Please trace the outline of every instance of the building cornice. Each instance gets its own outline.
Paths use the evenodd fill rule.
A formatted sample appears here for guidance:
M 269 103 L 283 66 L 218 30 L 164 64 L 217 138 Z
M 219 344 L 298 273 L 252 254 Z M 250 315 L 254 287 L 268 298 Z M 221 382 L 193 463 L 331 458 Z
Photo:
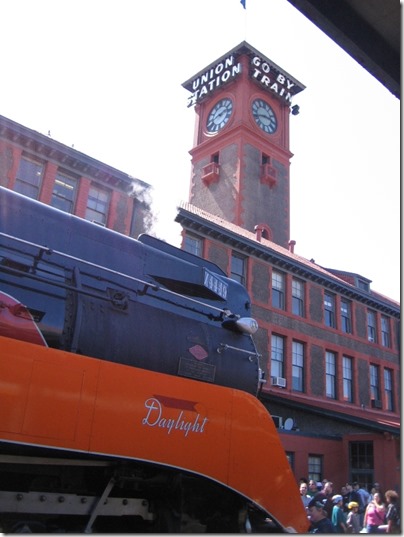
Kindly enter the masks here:
M 23 148 L 25 150 L 32 153 L 36 156 L 56 163 L 61 167 L 78 176 L 83 176 L 95 179 L 100 182 L 119 188 L 129 193 L 133 183 L 140 185 L 145 188 L 151 187 L 142 181 L 120 171 L 104 163 L 61 143 L 56 141 L 49 137 L 19 124 L 3 116 L 0 116 L 0 139 L 4 139 Z
M 285 249 L 267 240 L 260 242 L 253 238 L 254 234 L 198 209 L 189 204 L 184 204 L 177 208 L 178 212 L 175 221 L 188 230 L 218 241 L 238 250 L 243 253 L 268 262 L 275 266 L 319 284 L 352 300 L 356 300 L 380 311 L 397 318 L 400 318 L 400 305 L 389 299 L 384 300 L 380 295 L 374 296 L 371 291 L 367 292 L 361 290 L 328 272 L 320 266 L 292 253 Z

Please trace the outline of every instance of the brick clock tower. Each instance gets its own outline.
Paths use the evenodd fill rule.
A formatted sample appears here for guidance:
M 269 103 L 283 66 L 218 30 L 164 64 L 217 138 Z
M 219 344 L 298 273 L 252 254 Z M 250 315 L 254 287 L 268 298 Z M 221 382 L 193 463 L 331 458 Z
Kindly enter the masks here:
M 236 225 L 274 242 L 288 249 L 290 230 L 290 214 L 289 170 L 292 154 L 289 148 L 289 113 L 298 114 L 298 105 L 292 106 L 292 98 L 304 89 L 303 85 L 247 43 L 243 42 L 182 85 L 191 93 L 187 106 L 195 105 L 196 116 L 194 146 L 190 152 L 192 159 L 192 175 L 189 201 L 195 206 Z

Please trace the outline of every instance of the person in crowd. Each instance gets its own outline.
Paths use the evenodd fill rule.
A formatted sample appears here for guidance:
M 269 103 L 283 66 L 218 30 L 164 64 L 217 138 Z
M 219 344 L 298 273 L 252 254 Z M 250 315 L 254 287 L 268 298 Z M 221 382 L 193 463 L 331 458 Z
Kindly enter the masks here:
M 369 503 L 374 499 L 374 495 L 377 491 L 378 492 L 376 488 L 374 486 L 371 488 L 370 495 Z
M 359 505 L 357 502 L 351 501 L 348 505 L 349 512 L 347 516 L 346 524 L 347 528 L 347 533 L 360 533 L 361 528 L 360 523 L 360 518 L 358 513 Z
M 370 499 L 372 500 L 375 493 L 375 492 L 379 492 L 383 498 L 382 490 L 380 484 L 377 482 L 376 481 L 373 485 L 372 489 L 371 487 Z
M 325 499 L 324 505 L 327 512 L 327 517 L 331 520 L 334 505 L 332 500 L 333 492 L 333 482 L 327 481 L 324 485 L 322 490 L 321 490 L 312 498 L 321 502 Z
M 356 502 L 360 507 L 360 497 L 358 493 L 353 489 L 353 485 L 352 483 L 348 483 L 346 484 L 347 494 L 347 503 L 351 502 L 352 501 Z
M 305 508 L 307 508 L 308 505 L 311 499 L 311 498 L 312 497 L 307 494 L 308 488 L 307 484 L 301 481 L 299 489 L 302 501 Z
M 388 490 L 385 494 L 387 505 L 386 520 L 387 526 L 385 529 L 386 533 L 401 533 L 401 520 L 399 498 L 397 492 L 393 490 Z
M 308 512 L 310 523 L 309 533 L 323 533 L 328 534 L 334 532 L 333 526 L 331 520 L 328 518 L 324 503 L 326 502 L 326 499 L 321 500 L 317 500 L 313 497 L 308 505 Z
M 370 499 L 370 493 L 362 486 L 361 486 L 359 482 L 356 481 L 352 483 L 353 487 L 353 488 L 362 499 L 363 504 L 366 506 Z
M 362 526 L 364 522 L 364 515 L 366 508 L 367 504 L 368 504 L 370 499 L 370 495 L 368 491 L 367 491 L 362 487 L 360 485 L 356 480 L 352 485 L 353 485 L 353 490 L 358 494 L 359 500 L 354 500 L 358 502 L 359 506 L 359 512 L 361 523 Z
M 349 501 L 349 497 L 348 490 L 346 486 L 342 486 L 341 489 L 341 495 L 343 498 L 343 510 L 345 514 L 348 514 L 349 510 L 348 507 Z
M 367 533 L 380 533 L 379 527 L 385 524 L 386 509 L 382 500 L 380 493 L 376 492 L 373 499 L 369 502 L 367 506 L 364 514 L 363 527 L 366 529 Z
M 343 497 L 338 494 L 332 497 L 333 504 L 333 508 L 331 520 L 334 529 L 334 533 L 347 533 L 346 519 L 342 508 L 343 504 Z
M 312 497 L 314 497 L 319 491 L 318 489 L 316 480 L 310 478 L 308 486 L 308 492 L 306 493 Z

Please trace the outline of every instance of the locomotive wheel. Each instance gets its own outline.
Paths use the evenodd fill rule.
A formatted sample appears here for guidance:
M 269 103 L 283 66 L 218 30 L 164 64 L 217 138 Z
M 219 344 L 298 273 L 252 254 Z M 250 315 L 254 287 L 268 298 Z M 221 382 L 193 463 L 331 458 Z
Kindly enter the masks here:
M 167 507 L 162 507 L 159 511 L 155 526 L 155 533 L 181 533 L 181 524 L 180 517 L 171 509 Z
M 25 521 L 20 521 L 14 524 L 10 530 L 10 533 L 48 533 L 46 525 L 38 521 L 29 520 Z

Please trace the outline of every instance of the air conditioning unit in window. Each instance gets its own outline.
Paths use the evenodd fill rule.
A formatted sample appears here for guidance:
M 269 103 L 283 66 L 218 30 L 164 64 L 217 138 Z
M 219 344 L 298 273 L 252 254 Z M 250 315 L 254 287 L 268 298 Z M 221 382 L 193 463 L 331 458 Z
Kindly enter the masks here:
M 371 402 L 371 407 L 374 408 L 381 409 L 382 407 L 382 402 L 379 400 L 372 399 Z
M 268 163 L 261 165 L 261 170 L 260 181 L 262 184 L 266 184 L 271 188 L 275 186 L 277 182 L 277 172 L 276 168 L 275 168 Z
M 281 429 L 283 428 L 283 418 L 279 416 L 276 416 L 272 415 L 272 418 L 276 427 L 276 428 Z
M 272 386 L 286 387 L 286 379 L 281 377 L 271 377 L 271 382 Z
M 203 167 L 202 170 L 202 181 L 208 186 L 213 182 L 215 182 L 219 180 L 220 170 L 220 166 L 218 163 L 214 162 L 210 162 L 210 163 Z

